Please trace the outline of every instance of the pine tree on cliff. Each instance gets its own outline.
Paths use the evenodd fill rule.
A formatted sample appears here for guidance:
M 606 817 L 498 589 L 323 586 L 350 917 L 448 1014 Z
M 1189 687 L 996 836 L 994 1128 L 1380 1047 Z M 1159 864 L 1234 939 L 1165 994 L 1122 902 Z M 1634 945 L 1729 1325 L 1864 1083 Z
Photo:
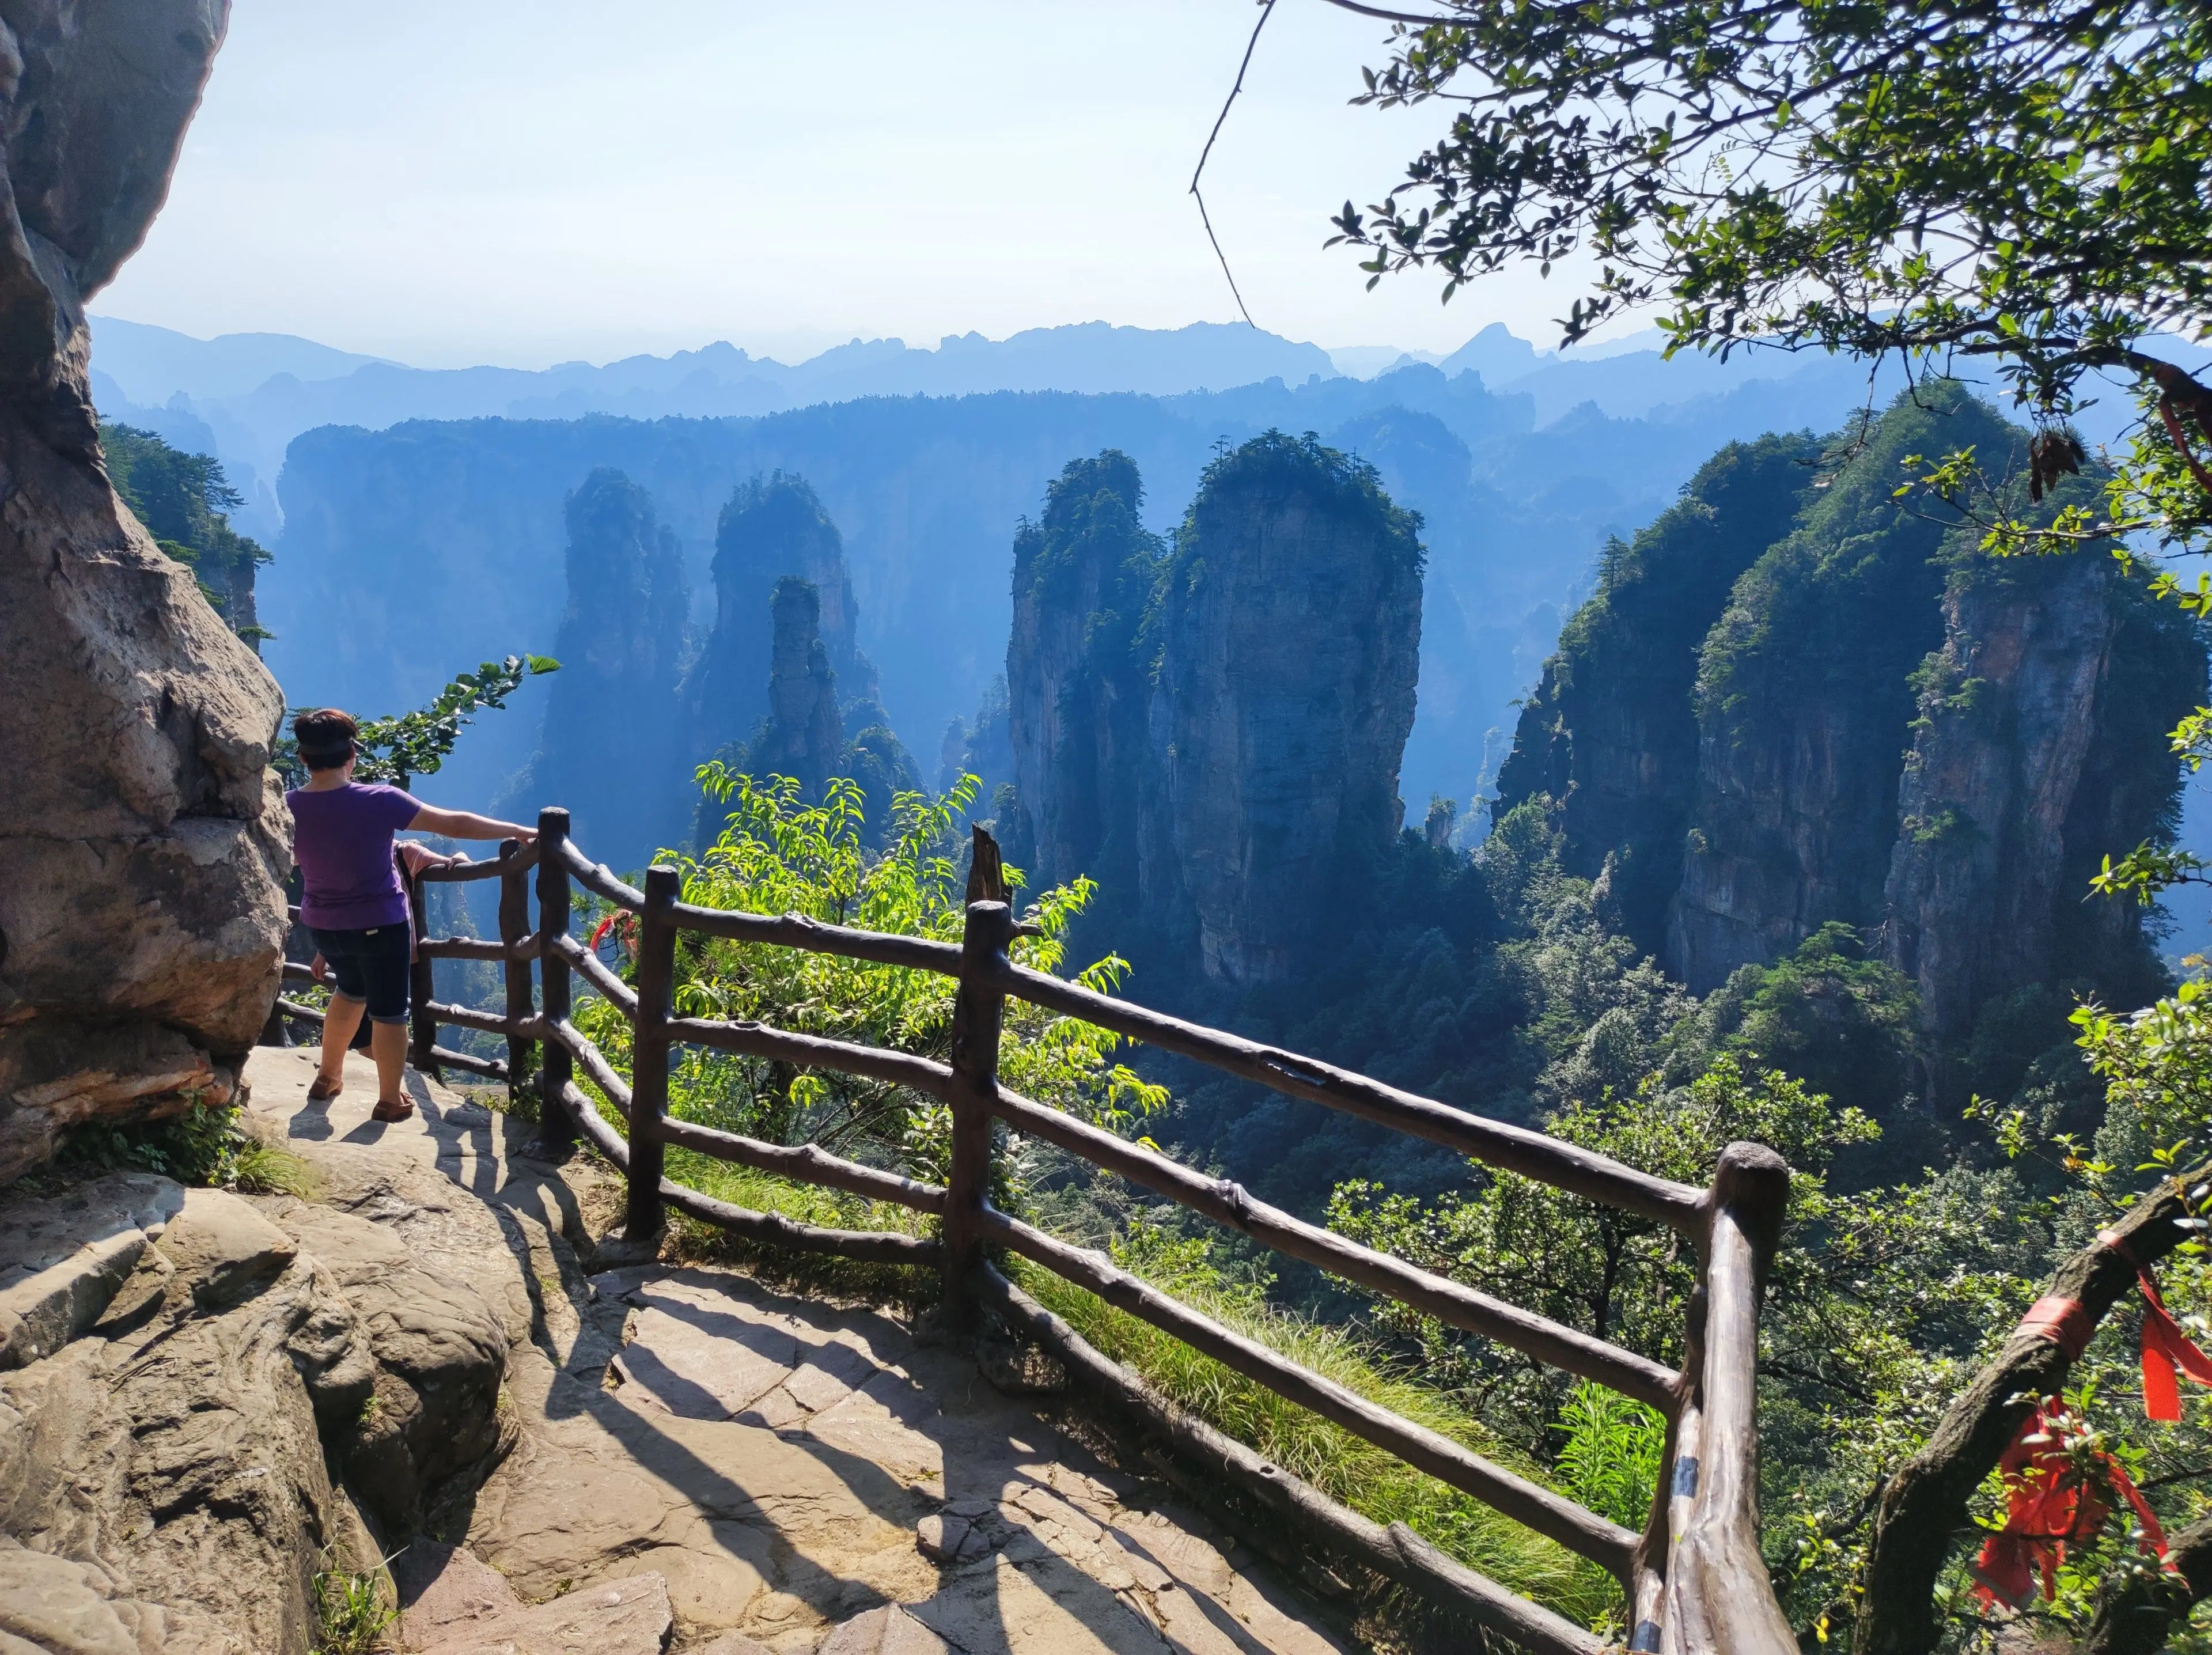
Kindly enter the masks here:
M 1188 916 L 1208 979 L 1239 984 L 1285 981 L 1316 961 L 1346 901 L 1377 868 L 1401 825 L 1398 769 L 1414 716 L 1422 599 L 1421 518 L 1392 503 L 1371 466 L 1306 437 L 1270 431 L 1217 459 L 1203 474 L 1145 629 L 1156 650 L 1139 855 L 1140 900 L 1148 916 Z
M 1152 664 L 1139 656 L 1139 635 L 1165 562 L 1166 545 L 1140 525 L 1142 486 L 1136 464 L 1125 453 L 1107 449 L 1093 459 L 1072 460 L 1048 486 L 1042 520 L 1020 524 L 1014 543 L 1013 611 L 1006 691 L 1016 785 L 1011 821 L 1000 823 L 1010 853 L 1048 885 L 1088 873 L 1115 891 L 1133 894 L 1136 887 L 1136 823 L 1129 804 L 1143 757 Z
M 815 587 L 820 606 L 819 635 L 844 702 L 848 721 L 858 727 L 884 724 L 876 671 L 854 642 L 857 611 L 839 531 L 805 478 L 779 470 L 739 484 L 720 514 L 712 570 L 716 589 L 716 618 L 684 690 L 693 721 L 692 751 L 702 758 L 735 740 L 749 740 L 769 710 L 763 691 L 770 678 L 773 641 L 770 596 L 781 578 L 794 575 Z
M 232 530 L 228 515 L 245 502 L 230 484 L 220 463 L 210 456 L 181 452 L 154 433 L 120 424 L 103 423 L 100 428 L 101 451 L 114 489 L 166 553 L 190 567 L 207 598 L 234 631 L 258 653 L 260 639 L 270 636 L 258 625 L 255 594 L 255 573 L 270 555 L 253 540 Z
M 1643 952 L 1656 954 L 1663 947 L 1667 906 L 1680 878 L 1684 830 L 1698 772 L 1698 732 L 1692 699 L 1701 643 L 1726 606 L 1735 581 L 1767 548 L 1787 535 L 1814 478 L 1820 446 L 1808 434 L 1729 444 L 1701 467 L 1677 502 L 1627 545 L 1614 540 L 1601 557 L 1598 589 L 1571 618 L 1520 716 L 1511 754 L 1498 772 L 1498 817 L 1540 794 L 1559 806 L 1565 870 L 1595 879 L 1612 858 L 1609 887 L 1624 930 Z
M 621 869 L 641 866 L 656 849 L 680 841 L 689 813 L 689 779 L 678 690 L 689 608 L 689 590 L 678 541 L 658 520 L 647 492 L 619 471 L 600 467 L 567 497 L 567 602 L 555 652 L 563 666 L 551 684 L 539 751 L 508 790 L 504 807 L 526 811 L 556 803 L 571 810 L 574 836 L 588 853 Z
M 1716 987 L 1740 965 L 1778 958 L 1830 919 L 1866 928 L 1879 923 L 1898 815 L 1898 785 L 1916 711 L 1911 674 L 1942 641 L 1944 569 L 1936 557 L 1956 518 L 1897 495 L 1905 456 L 1971 445 L 1993 457 L 2005 452 L 2015 435 L 1994 411 L 1954 384 L 1937 382 L 1902 395 L 1810 500 L 1796 528 L 1747 569 L 1702 648 L 1695 693 L 1701 753 L 1681 883 L 1668 919 L 1668 968 L 1699 994 Z

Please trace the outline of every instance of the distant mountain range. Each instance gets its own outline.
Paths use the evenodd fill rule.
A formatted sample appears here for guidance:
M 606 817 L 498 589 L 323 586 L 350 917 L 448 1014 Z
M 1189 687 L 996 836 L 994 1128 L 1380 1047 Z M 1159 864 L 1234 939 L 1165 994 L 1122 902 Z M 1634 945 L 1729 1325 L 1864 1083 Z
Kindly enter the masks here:
M 1172 528 L 1212 447 L 1267 428 L 1315 431 L 1377 462 L 1395 497 L 1425 513 L 1430 565 L 1418 717 L 1402 788 L 1417 808 L 1433 789 L 1464 800 L 1492 774 L 1513 727 L 1512 698 L 1527 692 L 1608 534 L 1633 535 L 1722 443 L 1771 430 L 1832 430 L 1856 408 L 1885 404 L 1900 380 L 1849 360 L 1763 350 L 1666 359 L 1654 334 L 1571 354 L 1545 351 L 1493 323 L 1441 359 L 1375 346 L 1333 351 L 1238 325 L 1154 331 L 1091 323 L 912 349 L 898 339 L 858 340 L 791 365 L 727 344 L 596 365 L 424 370 L 277 333 L 203 339 L 115 318 L 94 319 L 94 389 L 101 413 L 219 459 L 248 502 L 234 520 L 277 553 L 263 581 L 269 660 L 293 697 L 399 706 L 484 654 L 548 647 L 557 606 L 561 501 L 595 465 L 620 465 L 647 486 L 682 540 L 695 593 L 705 593 L 714 514 L 737 482 L 775 465 L 809 474 L 846 532 L 866 647 L 884 667 L 883 697 L 902 735 L 927 756 L 950 715 L 972 709 L 1003 657 L 1011 535 L 1064 461 L 1118 443 L 1143 463 L 1150 526 Z M 487 725 L 460 764 L 471 785 L 490 785 L 519 762 L 536 712 Z M 401 567 L 452 597 L 490 581 L 471 602 L 436 605 L 431 624 L 408 626 L 371 599 Z M 315 642 L 333 602 L 374 620 L 333 649 Z M 2117 436 L 2130 405 L 2112 396 L 2081 423 L 2093 441 Z M 2167 352 L 2194 364 L 2209 353 L 2166 342 Z
M 1176 395 L 1276 382 L 1291 388 L 1340 377 L 1364 379 L 1431 364 L 1449 380 L 1473 372 L 1490 391 L 1528 395 L 1539 429 L 1587 404 L 1607 417 L 1643 417 L 1659 407 L 1802 375 L 1809 361 L 1771 352 L 1669 361 L 1633 342 L 1567 356 L 1542 351 L 1493 322 L 1444 358 L 1374 346 L 1330 351 L 1243 325 L 1196 324 L 1177 330 L 1149 330 L 1096 322 L 1027 331 L 995 342 L 970 332 L 921 350 L 895 338 L 854 340 L 793 365 L 754 356 L 725 341 L 664 357 L 641 356 L 599 365 L 578 362 L 537 371 L 495 367 L 425 370 L 283 334 L 229 334 L 206 341 L 144 323 L 94 318 L 94 391 L 103 416 L 152 429 L 182 448 L 216 454 L 249 503 L 238 517 L 241 530 L 273 542 L 282 525 L 276 482 L 293 437 L 327 424 L 380 430 L 410 419 L 571 419 L 599 413 L 644 419 L 755 416 L 874 396 L 957 396 L 1006 391 Z M 1821 361 L 1841 386 L 1853 370 Z

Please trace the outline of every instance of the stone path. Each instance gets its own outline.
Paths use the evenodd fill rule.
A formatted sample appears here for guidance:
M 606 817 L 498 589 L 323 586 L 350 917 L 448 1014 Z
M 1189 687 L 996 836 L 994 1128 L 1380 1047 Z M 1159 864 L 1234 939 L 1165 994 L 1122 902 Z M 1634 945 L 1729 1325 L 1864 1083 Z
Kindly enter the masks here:
M 523 1153 L 528 1129 L 410 1074 L 418 1118 L 390 1127 L 368 1121 L 374 1076 L 356 1056 L 339 1099 L 308 1104 L 312 1053 L 261 1049 L 249 1064 L 252 1113 L 318 1169 L 325 1203 L 390 1226 L 430 1269 L 465 1275 L 515 1325 L 501 1409 L 507 1446 L 488 1480 L 428 1520 L 445 1542 L 394 1566 L 410 1604 L 404 1635 L 426 1652 L 567 1648 L 554 1625 L 570 1600 L 611 1597 L 649 1622 L 664 1583 L 676 1651 L 723 1655 L 906 1655 L 1190 1652 L 1192 1655 L 1314 1655 L 1352 1648 L 1316 1610 L 1208 1524 L 1100 1465 L 1030 1402 L 1000 1395 L 960 1352 L 920 1342 L 891 1315 L 780 1294 L 737 1270 L 651 1265 L 588 1273 L 594 1240 L 614 1218 L 618 1190 L 586 1162 L 551 1170 Z M 484 1244 L 483 1214 L 497 1220 L 507 1245 Z M 630 1648 L 603 1631 L 596 1649 Z

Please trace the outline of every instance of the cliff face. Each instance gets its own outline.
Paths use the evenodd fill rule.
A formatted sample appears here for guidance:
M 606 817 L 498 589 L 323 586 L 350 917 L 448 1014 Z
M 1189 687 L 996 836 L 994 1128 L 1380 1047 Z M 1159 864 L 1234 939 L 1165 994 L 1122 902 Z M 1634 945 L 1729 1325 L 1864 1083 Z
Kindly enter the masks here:
M 1810 438 L 1770 438 L 1717 455 L 1657 524 L 1605 558 L 1600 590 L 1573 619 L 1527 711 L 1501 781 L 1504 807 L 1543 793 L 1560 802 L 1569 871 L 1591 879 L 1610 867 L 1609 890 L 1632 940 L 1651 949 L 1662 913 L 1668 969 L 1699 994 L 1720 987 L 1740 965 L 1772 963 L 1832 921 L 1856 931 L 1917 986 L 1920 1023 L 1941 1092 L 1972 1083 L 1960 1065 L 2003 1062 L 2049 1044 L 2050 1014 L 2076 990 L 2137 1004 L 2158 989 L 2160 970 L 2131 904 L 2083 897 L 2102 857 L 2170 831 L 2179 778 L 2166 733 L 2204 697 L 2205 646 L 2193 621 L 2147 596 L 2102 556 L 1994 560 L 1978 551 L 1978 531 L 1897 492 L 1904 457 L 1972 446 L 1998 469 L 2027 438 L 1954 385 L 1929 384 L 1892 406 L 1841 469 L 1815 484 Z
M 713 571 L 717 600 L 715 621 L 685 690 L 694 723 L 693 751 L 703 758 L 733 740 L 748 740 L 769 710 L 763 688 L 769 681 L 774 638 L 770 597 L 781 579 L 793 575 L 811 584 L 818 596 L 820 642 L 857 724 L 882 724 L 877 673 L 854 642 L 857 611 L 841 533 L 804 478 L 778 471 L 739 485 L 722 509 L 718 521 Z
M 1594 879 L 1613 858 L 1611 889 L 1626 933 L 1641 951 L 1656 955 L 1663 946 L 1668 905 L 1681 877 L 1684 837 L 1698 769 L 1699 738 L 1692 698 L 1701 643 L 1726 606 L 1735 581 L 1765 549 L 1787 535 L 1814 474 L 1819 446 L 1805 436 L 1770 436 L 1751 444 L 1729 444 L 1699 470 L 1674 505 L 1626 546 L 1614 541 L 1602 558 L 1598 591 L 1570 619 L 1535 690 L 1524 703 L 1511 755 L 1498 772 L 1498 815 L 1540 793 L 1560 803 L 1567 872 Z
M 2128 849 L 2167 827 L 2179 782 L 2163 735 L 2199 702 L 2206 672 L 2203 642 L 2182 617 L 2148 600 L 2101 557 L 1993 560 L 1961 547 L 1944 594 L 1945 642 L 1917 673 L 1919 720 L 1899 788 L 1899 824 L 1887 886 L 1889 958 L 1918 984 L 1924 1026 L 1942 1043 L 1971 1038 L 1978 1011 L 1994 997 L 2033 983 L 2094 984 L 2109 994 L 2148 989 L 2130 946 L 2139 933 L 2133 904 L 2083 896 L 2102 855 Z
M 1139 636 L 1166 550 L 1139 521 L 1142 489 L 1134 461 L 1110 449 L 1091 459 L 1071 461 L 1048 488 L 1042 519 L 1023 526 L 1014 545 L 1013 621 L 1007 656 L 1006 698 L 1020 823 L 1007 824 L 1008 843 L 1033 859 L 1037 877 L 1046 885 L 1086 873 L 1120 891 L 1135 888 L 1135 812 L 1128 807 L 1142 767 L 1151 666 L 1139 653 Z
M 1418 518 L 1391 505 L 1371 468 L 1307 439 L 1269 432 L 1210 465 L 1180 532 L 1157 610 L 1158 665 L 1149 714 L 1151 787 L 1141 794 L 1140 900 L 1149 913 L 1188 912 L 1207 977 L 1247 984 L 1286 979 L 1328 925 L 1330 900 L 1366 858 L 1383 852 L 1399 828 L 1398 766 L 1413 718 L 1420 636 L 1422 556 Z
M 838 772 L 845 758 L 844 729 L 838 705 L 837 684 L 820 630 L 822 606 L 816 587 L 800 578 L 787 575 L 777 581 L 769 599 L 772 618 L 771 668 L 767 688 L 769 721 L 747 755 L 746 768 L 756 776 L 779 775 L 798 778 L 805 799 L 819 799 L 827 779 Z
M 1728 606 L 1704 643 L 1695 691 L 1700 754 L 1680 883 L 1668 919 L 1668 967 L 1697 993 L 1714 989 L 1740 965 L 1774 959 L 1831 919 L 1863 927 L 1879 922 L 1897 826 L 1899 780 L 1916 709 L 1911 673 L 1942 640 L 1944 569 L 1934 560 L 1947 529 L 1916 501 L 1894 498 L 1905 457 L 1973 445 L 1993 459 L 2008 452 L 2016 433 L 1954 386 L 1933 385 L 1892 406 L 1845 467 L 1817 496 L 1794 532 L 1761 556 L 1737 582 Z
M 1052 883 L 1091 874 L 1116 939 L 1139 936 L 1170 962 L 1194 961 L 1209 981 L 1235 985 L 1283 980 L 1310 959 L 1337 894 L 1390 843 L 1401 824 L 1398 767 L 1413 721 L 1422 620 L 1420 519 L 1392 505 L 1373 468 L 1308 438 L 1269 432 L 1218 458 L 1206 471 L 1170 553 L 1139 526 L 1138 467 L 1119 451 L 1068 464 L 1048 489 L 1043 519 L 1023 526 L 1015 545 L 1015 621 L 1006 667 L 1014 786 L 996 805 L 1011 854 Z
M 569 806 L 577 840 L 590 854 L 617 867 L 635 867 L 681 831 L 690 792 L 678 684 L 690 599 L 679 546 L 672 532 L 659 523 L 647 493 L 620 472 L 603 467 L 592 473 L 566 500 L 568 600 L 555 648 L 562 669 L 551 681 L 539 753 L 510 794 L 512 807 L 529 812 L 551 804 Z
M 273 999 L 285 929 L 281 879 L 289 867 L 289 820 L 267 763 L 283 704 L 276 683 L 203 599 L 188 569 L 166 555 L 118 497 L 102 463 L 88 388 L 84 301 L 109 282 L 153 221 L 227 22 L 228 7 L 204 0 L 152 0 L 128 7 L 18 6 L 6 18 L 17 67 L 0 90 L 0 470 L 9 484 L 0 513 L 0 747 L 10 766 L 0 803 L 0 1183 L 49 1153 L 58 1129 L 90 1116 L 143 1117 L 226 1099 Z
M 191 568 L 202 591 L 225 620 L 258 654 L 260 636 L 255 587 L 257 568 L 269 558 L 262 546 L 233 530 L 228 515 L 245 502 L 230 484 L 221 465 L 205 453 L 180 451 L 152 432 L 103 423 L 100 436 L 110 479 L 126 504 L 167 554 Z

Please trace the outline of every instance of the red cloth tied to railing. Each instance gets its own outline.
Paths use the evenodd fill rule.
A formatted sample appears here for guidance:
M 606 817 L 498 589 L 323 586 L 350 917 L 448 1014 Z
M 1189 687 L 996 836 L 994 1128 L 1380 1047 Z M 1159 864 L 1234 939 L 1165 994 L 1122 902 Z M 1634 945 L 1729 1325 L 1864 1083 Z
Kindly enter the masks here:
M 2025 1606 L 2039 1580 L 2046 1602 L 2056 1596 L 2056 1571 L 2064 1562 L 2066 1546 L 2094 1540 L 2112 1512 L 2113 1494 L 2128 1501 L 2143 1528 L 2144 1547 L 2168 1567 L 2162 1528 L 2122 1466 L 2102 1448 L 2071 1451 L 2065 1441 L 2066 1410 L 2054 1397 L 2039 1404 L 2024 1422 L 2000 1460 L 1998 1469 L 2009 1493 L 2004 1528 L 1987 1536 L 1973 1565 L 1977 1596 L 1986 1609 L 2000 1602 L 2015 1609 Z
M 586 946 L 595 954 L 610 934 L 613 935 L 618 946 L 634 958 L 637 952 L 637 931 L 636 916 L 624 912 L 606 915 L 591 934 Z

